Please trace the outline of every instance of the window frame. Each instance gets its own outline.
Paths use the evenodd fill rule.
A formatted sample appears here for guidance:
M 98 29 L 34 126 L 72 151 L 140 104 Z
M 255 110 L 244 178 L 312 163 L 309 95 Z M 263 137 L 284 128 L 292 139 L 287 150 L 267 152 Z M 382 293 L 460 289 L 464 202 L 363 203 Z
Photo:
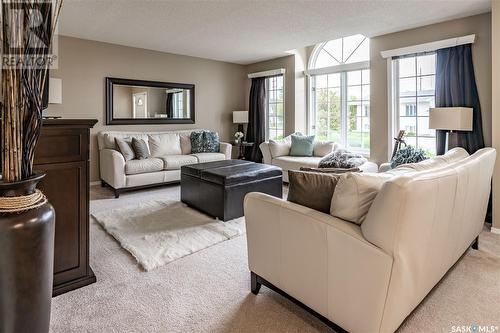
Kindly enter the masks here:
M 388 154 L 389 160 L 392 156 L 392 153 L 394 141 L 394 137 L 398 135 L 400 128 L 400 121 L 401 113 L 399 99 L 401 98 L 399 88 L 399 59 L 404 58 L 409 58 L 414 57 L 417 66 L 417 57 L 436 54 L 435 50 L 427 52 L 422 52 L 396 57 L 391 57 L 387 58 L 388 95 L 388 108 L 390 113 L 388 119 L 389 119 Z M 426 137 L 424 136 L 418 136 L 418 98 L 430 97 L 426 95 L 419 96 L 418 91 L 416 87 L 415 106 L 416 131 L 416 142 L 418 148 L 418 137 Z M 426 76 L 436 76 L 436 71 L 434 74 L 422 75 L 419 76 L 417 72 L 415 72 L 415 78 L 417 81 L 419 77 Z M 435 101 L 435 92 L 434 94 L 434 103 Z
M 270 79 L 278 77 L 282 77 L 282 82 L 283 82 L 281 90 L 282 90 L 282 99 L 281 103 L 283 106 L 283 124 L 281 129 L 283 138 L 285 135 L 285 130 L 286 108 L 286 102 L 285 104 L 286 99 L 285 95 L 286 91 L 285 86 L 286 82 L 285 81 L 285 76 L 283 72 L 279 74 L 266 76 L 265 79 L 266 101 L 265 104 L 265 141 L 274 140 L 280 140 L 277 138 L 270 138 L 269 115 L 269 87 L 268 89 Z M 276 105 L 279 103 L 272 103 Z
M 370 65 L 370 60 L 351 63 L 343 63 L 331 66 L 319 68 L 314 68 L 318 56 L 324 47 L 329 41 L 316 45 L 312 52 L 308 62 L 308 68 L 305 72 L 307 79 L 307 110 L 306 123 L 308 136 L 316 132 L 316 128 L 312 128 L 316 126 L 316 107 L 315 80 L 317 76 L 322 75 L 335 74 L 340 73 L 340 84 L 341 96 L 347 96 L 348 84 L 347 76 L 348 72 L 368 70 L 371 76 Z M 341 126 L 340 127 L 340 144 L 346 147 L 348 146 L 348 98 L 341 98 L 340 115 Z M 365 148 L 349 147 L 349 149 L 364 156 L 369 157 L 371 148 Z M 364 112 L 364 102 L 361 100 L 362 115 Z M 371 108 L 371 101 L 369 98 L 368 102 Z M 356 52 L 356 48 L 349 57 Z M 359 47 L 365 40 L 364 40 L 357 46 Z M 370 124 L 371 122 L 371 111 L 370 113 Z M 365 37 L 369 43 L 369 38 Z M 361 132 L 365 132 L 362 127 Z M 371 88 L 371 79 L 369 85 Z M 362 81 L 360 86 L 363 86 Z M 371 134 L 371 128 L 369 133 Z

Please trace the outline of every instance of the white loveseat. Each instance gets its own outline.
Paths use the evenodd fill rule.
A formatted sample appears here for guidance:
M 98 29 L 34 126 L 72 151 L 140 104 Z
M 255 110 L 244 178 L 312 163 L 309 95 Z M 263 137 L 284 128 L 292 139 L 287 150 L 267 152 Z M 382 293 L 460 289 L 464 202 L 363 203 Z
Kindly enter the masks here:
M 220 153 L 203 153 L 191 154 L 190 133 L 196 130 L 184 130 L 182 131 L 147 132 L 110 131 L 102 131 L 98 133 L 98 138 L 100 177 L 104 185 L 110 186 L 115 192 L 117 198 L 121 191 L 175 182 L 180 181 L 180 167 L 186 165 L 227 159 L 231 159 L 231 144 L 220 142 Z M 157 143 L 154 152 L 148 147 L 152 156 L 147 159 L 125 161 L 124 157 L 117 149 L 114 138 L 127 139 L 135 138 L 142 139 L 147 143 L 153 138 Z
M 249 193 L 245 199 L 245 213 L 248 243 L 248 262 L 252 277 L 252 291 L 256 294 L 261 284 L 270 284 L 290 295 L 332 322 L 351 332 L 394 332 L 476 239 L 483 229 L 496 153 L 493 148 L 485 148 L 472 155 L 457 158 L 426 162 L 424 167 L 402 166 L 387 173 L 389 179 L 382 184 L 361 226 L 315 210 L 260 193 Z M 383 174 L 367 175 L 374 178 Z
M 317 141 L 314 142 L 313 156 L 309 157 L 295 156 L 289 156 L 291 144 L 289 137 L 288 137 L 280 141 L 267 141 L 262 143 L 259 147 L 263 156 L 263 163 L 280 167 L 283 171 L 283 181 L 288 183 L 288 170 L 300 170 L 300 167 L 317 168 L 321 159 L 330 153 L 334 150 L 339 148 L 339 144 Z M 365 172 L 378 172 L 378 167 L 376 163 L 370 162 L 369 161 L 358 167 Z

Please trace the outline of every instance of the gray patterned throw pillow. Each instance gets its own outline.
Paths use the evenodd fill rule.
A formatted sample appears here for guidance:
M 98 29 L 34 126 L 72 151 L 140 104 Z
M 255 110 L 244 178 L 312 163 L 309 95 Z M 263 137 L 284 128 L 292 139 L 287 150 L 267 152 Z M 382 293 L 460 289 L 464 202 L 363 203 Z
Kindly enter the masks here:
M 133 147 L 136 158 L 141 160 L 149 158 L 151 156 L 148 147 L 146 143 L 143 139 L 139 139 L 133 138 L 132 141 L 132 147 Z
M 353 153 L 343 149 L 338 149 L 327 155 L 324 158 L 320 160 L 319 164 L 319 168 L 354 168 L 358 167 L 368 161 L 361 155 Z
M 115 139 L 115 143 L 119 151 L 123 156 L 126 162 L 135 158 L 135 154 L 132 145 L 132 140 L 129 139 L 127 140 L 116 138 Z
M 196 131 L 191 133 L 190 137 L 191 141 L 191 153 L 198 153 L 219 152 L 220 150 L 220 143 L 218 133 L 214 132 L 206 131 Z

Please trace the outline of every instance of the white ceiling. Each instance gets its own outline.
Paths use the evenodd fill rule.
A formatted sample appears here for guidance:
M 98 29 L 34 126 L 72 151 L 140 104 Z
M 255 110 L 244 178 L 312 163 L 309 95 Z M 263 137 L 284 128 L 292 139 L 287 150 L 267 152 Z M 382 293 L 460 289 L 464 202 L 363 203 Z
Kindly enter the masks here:
M 172 53 L 246 64 L 284 55 L 285 51 L 336 38 L 360 33 L 370 37 L 456 18 L 463 17 L 490 11 L 492 0 L 332 0 L 328 1 L 308 0 L 204 0 L 65 0 L 61 15 L 60 34 L 70 36 Z

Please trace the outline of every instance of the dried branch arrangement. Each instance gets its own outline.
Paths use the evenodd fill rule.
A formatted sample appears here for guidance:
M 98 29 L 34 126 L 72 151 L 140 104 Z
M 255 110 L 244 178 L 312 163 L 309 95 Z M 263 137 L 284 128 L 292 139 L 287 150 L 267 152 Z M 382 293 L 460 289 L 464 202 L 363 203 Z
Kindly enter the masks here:
M 27 0 L 20 2 L 14 2 L 6 0 L 0 0 L 2 27 L 0 32 L 1 36 L 2 65 L 1 76 L 1 97 L 0 101 L 1 115 L 1 149 L 3 182 L 13 182 L 28 178 L 33 175 L 33 163 L 35 150 L 40 134 L 42 122 L 43 92 L 47 80 L 49 65 L 48 57 L 63 0 L 56 0 L 53 6 L 52 2 L 37 0 Z M 6 59 L 13 59 L 7 63 Z

